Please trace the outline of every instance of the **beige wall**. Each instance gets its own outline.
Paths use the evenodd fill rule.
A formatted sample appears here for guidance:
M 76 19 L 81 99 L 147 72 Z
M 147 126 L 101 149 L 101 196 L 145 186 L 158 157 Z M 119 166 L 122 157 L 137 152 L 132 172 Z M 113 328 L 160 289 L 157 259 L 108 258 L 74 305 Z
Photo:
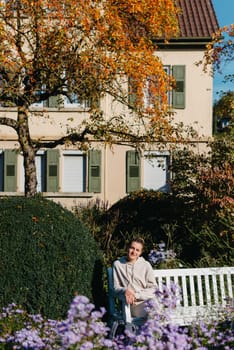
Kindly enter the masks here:
M 175 110 L 175 121 L 182 122 L 186 124 L 194 126 L 199 133 L 200 137 L 204 135 L 205 138 L 212 136 L 212 105 L 213 83 L 213 79 L 211 75 L 203 72 L 201 65 L 197 67 L 196 63 L 202 59 L 203 55 L 203 51 L 185 50 L 162 51 L 158 54 L 164 65 L 186 65 L 186 105 L 185 109 L 179 109 Z
M 185 109 L 179 109 L 175 110 L 175 122 L 182 122 L 187 125 L 192 125 L 198 132 L 203 142 L 212 136 L 212 78 L 210 75 L 203 73 L 201 66 L 194 64 L 202 58 L 203 51 L 183 50 L 173 50 L 173 52 L 169 50 L 159 53 L 164 65 L 186 65 L 186 105 Z M 107 147 L 102 149 L 102 191 L 100 194 L 80 193 L 74 193 L 64 194 L 60 193 L 52 194 L 44 194 L 54 200 L 70 208 L 75 205 L 87 205 L 90 201 L 95 202 L 96 199 L 110 205 L 122 198 L 126 195 L 126 151 L 130 149 L 126 146 L 115 146 L 111 149 Z M 59 110 L 49 108 L 43 117 L 40 116 L 41 108 L 36 109 L 37 113 L 31 122 L 31 127 L 32 137 L 48 140 L 54 139 L 65 134 L 68 126 L 76 127 L 85 116 L 85 112 L 82 110 L 68 108 Z M 0 150 L 17 147 L 17 138 L 15 132 L 11 129 L 4 126 L 0 126 Z M 102 105 L 106 118 L 116 113 L 121 109 L 121 113 L 127 113 L 127 108 L 115 103 L 108 97 L 102 101 Z M 16 116 L 16 112 L 13 108 L 7 110 L 0 107 L 0 116 L 11 117 Z M 197 150 L 204 148 L 204 143 L 197 143 Z M 21 178 L 19 174 L 18 184 L 20 189 Z M 142 172 L 142 179 L 144 175 Z M 0 193 L 2 195 L 7 193 Z

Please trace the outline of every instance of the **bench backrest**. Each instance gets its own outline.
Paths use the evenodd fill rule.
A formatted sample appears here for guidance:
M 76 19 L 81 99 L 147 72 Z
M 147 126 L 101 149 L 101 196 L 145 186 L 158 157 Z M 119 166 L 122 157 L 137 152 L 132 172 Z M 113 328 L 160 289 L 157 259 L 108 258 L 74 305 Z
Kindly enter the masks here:
M 160 290 L 164 284 L 168 287 L 173 283 L 180 286 L 181 292 L 181 299 L 178 301 L 176 311 L 174 315 L 174 322 L 182 325 L 190 323 L 197 319 L 199 315 L 203 317 L 211 315 L 211 311 L 217 310 L 227 305 L 229 300 L 234 299 L 234 267 L 210 267 L 206 268 L 172 269 L 160 269 L 154 270 L 155 279 Z M 113 286 L 113 272 L 111 267 L 107 269 L 108 276 L 109 298 L 109 311 L 111 316 L 115 318 L 121 317 L 115 307 L 115 302 Z M 121 316 L 129 322 L 131 322 L 130 308 L 124 304 Z
M 210 306 L 214 305 L 219 306 L 225 306 L 227 303 L 227 298 L 234 298 L 234 267 L 211 267 L 207 268 L 174 269 L 154 270 L 156 281 L 160 289 L 163 283 L 169 287 L 171 282 L 180 286 L 182 295 L 181 298 L 180 305 L 185 307 L 192 306 Z

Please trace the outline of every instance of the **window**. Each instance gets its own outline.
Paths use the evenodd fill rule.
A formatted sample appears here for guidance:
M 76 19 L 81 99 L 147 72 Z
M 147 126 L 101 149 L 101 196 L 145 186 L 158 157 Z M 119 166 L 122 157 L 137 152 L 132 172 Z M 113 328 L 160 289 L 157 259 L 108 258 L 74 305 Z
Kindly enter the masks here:
M 169 162 L 169 155 L 167 154 L 162 153 L 158 152 L 148 152 L 144 154 L 144 176 L 143 187 L 150 190 L 150 189 L 159 191 L 166 192 L 169 190 L 168 184 L 169 172 L 168 168 Z
M 5 150 L 4 153 L 4 191 L 9 192 L 16 192 L 17 190 L 17 152 L 14 150 Z
M 38 151 L 35 158 L 37 179 L 37 192 L 58 192 L 60 187 L 59 184 L 59 171 L 60 151 L 52 149 L 46 151 L 42 150 Z M 20 158 L 21 170 L 21 184 L 20 189 L 23 193 L 24 189 L 24 180 L 25 182 L 24 173 L 23 161 L 23 157 L 21 154 Z M 66 170 L 71 177 L 70 173 L 74 171 L 73 163 L 71 167 L 67 167 L 70 165 L 65 163 Z M 65 177 L 63 180 L 67 182 L 72 188 L 73 184 L 70 178 Z M 70 191 L 66 189 L 63 189 L 64 192 L 77 192 L 76 188 L 74 186 L 74 190 Z M 61 183 L 64 184 L 64 182 Z
M 50 96 L 47 100 L 43 101 L 39 101 L 32 104 L 32 107 L 43 107 L 56 108 L 60 107 L 71 108 L 83 108 L 81 109 L 89 108 L 91 104 L 91 101 L 87 99 L 83 99 L 78 96 L 75 92 L 70 92 L 69 90 L 69 97 L 62 94 L 61 94 L 54 96 Z M 41 85 L 39 89 L 35 91 L 34 96 L 39 100 L 41 95 L 48 91 L 46 89 L 46 84 Z M 64 93 L 68 93 L 68 87 L 66 85 L 62 88 Z M 61 85 L 62 83 L 64 78 L 66 78 L 66 73 L 64 73 L 64 75 L 61 79 Z M 67 84 L 66 80 L 63 84 Z
M 144 156 L 141 161 L 140 153 L 136 151 L 128 151 L 126 155 L 126 192 L 129 193 L 133 191 L 136 191 L 143 187 L 144 188 L 150 190 L 150 189 L 158 191 L 167 192 L 169 189 L 168 181 L 169 179 L 169 153 L 156 151 L 152 152 L 145 152 Z M 143 165 L 143 169 L 142 180 L 141 179 L 141 164 Z
M 36 164 L 37 182 L 37 191 L 40 192 L 45 192 L 46 186 L 46 176 L 45 178 L 46 161 L 45 152 L 43 151 L 38 151 L 35 160 Z
M 168 92 L 168 104 L 172 106 L 173 108 L 178 109 L 185 109 L 185 65 L 176 65 L 172 66 L 166 65 L 164 69 L 168 76 L 173 75 L 176 81 L 176 86 L 174 90 Z M 144 107 L 152 107 L 154 103 L 155 96 L 153 93 L 153 89 L 151 89 L 151 84 L 153 84 L 154 77 L 149 77 L 147 80 L 143 95 L 144 99 Z M 129 93 L 129 105 L 133 107 L 136 102 L 136 88 L 134 88 L 134 80 L 129 79 L 128 89 Z
M 69 108 L 89 108 L 91 104 L 89 100 L 83 100 L 79 98 L 76 94 L 72 93 L 70 99 L 67 98 L 69 97 L 64 97 L 64 107 Z
M 86 187 L 85 178 L 86 180 L 86 159 L 85 155 L 81 152 L 72 151 L 63 153 L 63 177 L 62 184 L 63 182 L 62 191 L 65 192 L 84 192 Z
M 84 100 L 80 99 L 77 95 L 73 93 L 70 98 L 70 100 L 68 97 L 60 95 L 56 96 L 49 96 L 48 100 L 36 102 L 31 105 L 31 107 L 43 107 L 56 108 L 60 107 L 69 108 L 80 108 L 84 109 L 89 108 L 91 104 L 89 100 Z M 37 90 L 36 95 L 41 96 L 39 95 L 43 92 Z
M 101 150 L 90 150 L 87 157 L 86 153 L 72 150 L 61 152 L 55 149 L 43 150 L 38 151 L 35 158 L 37 179 L 37 192 L 85 192 L 87 191 L 97 193 L 101 192 Z M 0 152 L 0 191 L 11 192 L 17 192 L 17 182 L 19 176 L 19 191 L 24 193 L 25 182 L 25 178 L 22 153 L 18 155 L 15 150 L 5 150 Z
M 155 98 L 156 98 L 154 93 L 153 95 L 153 88 L 154 82 L 153 84 L 154 78 L 155 77 L 148 77 L 147 82 L 146 80 L 146 85 L 144 89 L 144 106 L 147 107 L 153 107 L 154 105 Z
M 46 153 L 46 191 L 49 192 L 58 192 L 59 190 L 59 168 L 60 154 L 59 150 L 53 149 L 51 150 L 47 150 Z
M 99 150 L 90 150 L 88 156 L 88 182 L 88 190 L 89 192 L 100 193 L 101 191 L 101 151 Z
M 140 156 L 139 152 L 135 151 L 128 151 L 126 154 L 126 192 L 129 193 L 136 190 L 140 189 L 140 180 L 141 182 L 140 173 Z
M 172 105 L 172 95 L 170 90 L 168 88 L 167 97 L 169 106 L 170 105 Z M 164 70 L 167 74 L 169 77 L 171 74 L 171 67 L 169 65 L 165 65 L 164 68 Z
M 172 107 L 178 109 L 184 109 L 185 107 L 185 66 L 183 65 L 175 65 L 177 66 L 172 66 L 172 74 L 173 76 L 176 80 L 176 87 L 172 92 Z
M 46 88 L 44 84 L 41 89 L 41 90 L 39 89 L 34 92 L 34 94 L 35 98 L 39 100 L 41 96 L 45 91 L 45 87 Z M 46 101 L 39 101 L 34 103 L 30 106 L 35 107 L 40 107 L 47 106 L 48 104 L 48 102 Z
M 46 190 L 46 152 L 42 150 L 41 150 L 37 152 L 35 159 L 36 168 L 37 184 L 37 192 L 45 192 Z M 23 163 L 23 157 L 21 153 L 20 158 L 20 180 L 21 178 L 20 185 L 20 191 L 24 193 L 25 181 L 25 177 Z
M 6 149 L 8 150 L 0 150 L 0 191 L 11 192 L 16 192 L 17 188 L 17 154 L 15 150 L 10 150 Z
M 61 96 L 62 100 L 62 103 L 65 108 L 83 108 L 81 109 L 89 108 L 91 104 L 89 99 L 85 99 L 79 92 L 79 88 L 78 90 L 76 89 L 77 85 L 77 84 L 71 77 L 71 72 L 64 71 L 64 84 L 63 91 L 69 96 Z M 83 90 L 82 93 L 84 92 Z

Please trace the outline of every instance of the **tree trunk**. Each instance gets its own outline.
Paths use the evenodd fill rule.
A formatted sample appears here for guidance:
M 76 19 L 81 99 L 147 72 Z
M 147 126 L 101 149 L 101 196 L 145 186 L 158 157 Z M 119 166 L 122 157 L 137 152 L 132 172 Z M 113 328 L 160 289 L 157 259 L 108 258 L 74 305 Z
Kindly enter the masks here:
M 37 192 L 37 178 L 36 171 L 35 156 L 37 150 L 33 144 L 30 135 L 28 117 L 29 119 L 29 111 L 27 107 L 23 106 L 18 107 L 18 131 L 17 129 L 19 141 L 23 155 L 24 162 L 25 186 L 24 185 L 25 193 L 25 197 L 30 197 L 34 196 Z

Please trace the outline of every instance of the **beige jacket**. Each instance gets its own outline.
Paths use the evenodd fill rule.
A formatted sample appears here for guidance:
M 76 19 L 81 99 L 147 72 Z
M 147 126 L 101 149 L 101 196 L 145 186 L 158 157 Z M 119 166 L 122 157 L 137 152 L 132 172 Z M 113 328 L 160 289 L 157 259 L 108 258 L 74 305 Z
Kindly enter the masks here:
M 126 257 L 123 257 L 113 263 L 113 269 L 114 291 L 116 296 L 120 299 L 125 299 L 125 292 L 128 287 L 134 290 L 137 301 L 142 301 L 150 299 L 155 297 L 155 293 L 156 283 L 155 279 L 153 275 L 153 270 L 151 264 L 142 257 L 139 257 L 135 263 L 128 262 Z

